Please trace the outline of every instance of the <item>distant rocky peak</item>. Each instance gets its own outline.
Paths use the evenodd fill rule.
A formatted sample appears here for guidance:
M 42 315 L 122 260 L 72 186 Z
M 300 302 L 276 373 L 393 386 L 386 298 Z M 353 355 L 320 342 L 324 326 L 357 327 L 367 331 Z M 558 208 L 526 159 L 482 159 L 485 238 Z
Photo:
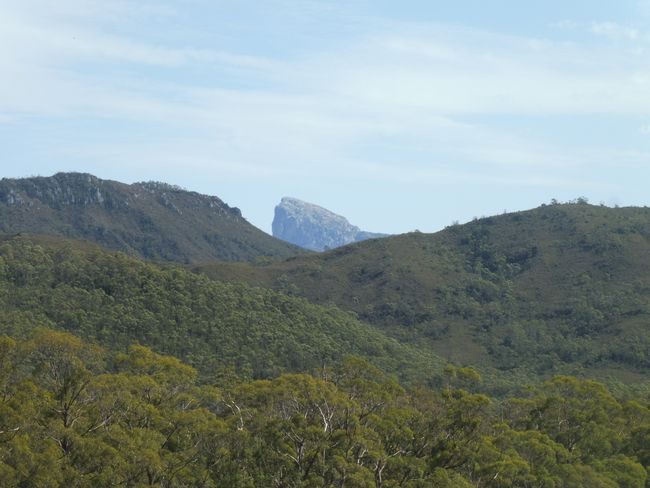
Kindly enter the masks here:
M 362 231 L 356 226 L 350 224 L 346 218 L 322 207 L 296 198 L 288 197 L 283 197 L 279 205 L 275 206 L 275 213 L 272 226 L 273 236 L 304 248 L 316 251 L 323 251 L 366 239 L 383 237 L 387 235 Z
M 82 173 L 58 173 L 51 177 L 37 177 L 18 179 L 0 179 L 0 201 L 12 205 L 19 205 L 28 202 L 33 199 L 58 207 L 78 205 L 104 204 L 106 200 L 104 192 L 104 182 L 93 175 Z
M 283 197 L 279 206 L 283 208 L 288 213 L 298 219 L 323 223 L 323 225 L 339 225 L 351 231 L 359 231 L 358 227 L 351 225 L 346 218 L 320 206 L 291 197 Z

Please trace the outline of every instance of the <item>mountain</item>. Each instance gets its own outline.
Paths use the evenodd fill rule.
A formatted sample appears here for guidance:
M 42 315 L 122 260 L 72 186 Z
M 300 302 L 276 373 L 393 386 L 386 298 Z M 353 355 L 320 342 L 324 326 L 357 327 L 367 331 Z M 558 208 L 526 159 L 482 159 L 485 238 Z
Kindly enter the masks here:
M 450 360 L 465 364 L 488 366 L 524 376 L 558 372 L 617 378 L 632 382 L 650 373 L 650 208 L 611 208 L 581 204 L 546 205 L 532 210 L 479 219 L 432 234 L 414 233 L 363 242 L 316 255 L 305 256 L 266 266 L 215 264 L 194 269 L 221 280 L 253 283 L 307 298 L 314 303 L 331 304 L 358 314 L 359 318 L 376 326 L 404 343 L 420 344 Z
M 406 380 L 418 378 L 426 380 L 440 372 L 443 361 L 432 354 L 398 342 L 337 308 L 314 305 L 303 299 L 248 285 L 219 283 L 171 264 L 156 265 L 116 252 L 108 252 L 93 244 L 52 237 L 6 236 L 0 239 L 0 333 L 23 338 L 33 330 L 44 327 L 63 330 L 121 352 L 136 342 L 182 359 L 199 369 L 204 378 L 211 379 L 228 371 L 254 378 L 272 377 L 285 372 L 314 371 L 351 355 L 365 358 L 381 368 Z
M 130 185 L 98 178 L 88 174 L 72 173 L 59 173 L 51 177 L 0 180 L 0 233 L 18 233 L 45 234 L 92 241 L 105 247 L 149 259 L 164 261 L 195 262 L 214 260 L 245 261 L 265 256 L 278 257 L 289 257 L 305 251 L 270 236 L 248 223 L 237 208 L 230 207 L 218 198 L 187 191 L 175 186 L 156 182 L 137 183 Z
M 276 208 L 272 225 L 273 236 L 306 249 L 317 251 L 322 251 L 369 239 L 384 237 L 387 235 L 362 231 L 357 227 L 350 224 L 345 218 L 319 206 L 294 198 L 284 197 Z
M 646 209 L 611 210 L 575 204 L 480 220 L 433 235 L 414 234 L 354 244 L 324 254 L 290 258 L 282 263 L 218 263 L 206 270 L 276 285 L 283 293 L 253 286 L 215 281 L 176 264 L 154 264 L 88 243 L 49 236 L 0 235 L 0 477 L 3 487 L 62 486 L 217 486 L 476 487 L 646 487 L 648 482 L 650 433 L 648 366 L 648 324 L 650 215 Z M 466 355 L 481 346 L 500 369 L 497 396 L 484 395 L 495 387 L 494 377 L 483 382 L 476 368 L 447 365 L 430 350 L 455 334 L 463 340 L 447 350 Z M 618 365 L 620 377 L 633 385 L 610 382 L 614 388 L 589 380 L 559 375 L 533 386 L 524 383 L 536 377 L 515 374 L 548 371 L 547 360 L 560 365 L 550 372 L 583 365 L 582 375 L 595 375 L 598 367 Z M 332 305 L 315 305 L 294 294 L 355 305 L 374 327 Z M 400 335 L 407 344 L 388 338 L 384 332 Z

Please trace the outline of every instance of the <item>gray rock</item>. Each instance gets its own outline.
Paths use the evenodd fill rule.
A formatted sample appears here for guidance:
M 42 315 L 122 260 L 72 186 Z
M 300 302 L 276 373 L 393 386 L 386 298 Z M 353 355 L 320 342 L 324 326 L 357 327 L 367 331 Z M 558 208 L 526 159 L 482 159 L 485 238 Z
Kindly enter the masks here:
M 243 218 L 240 210 L 228 205 L 217 197 L 184 190 L 180 187 L 159 182 L 145 182 L 130 184 L 101 179 L 86 173 L 58 173 L 52 176 L 15 179 L 0 178 L 0 235 L 17 233 L 40 234 L 91 241 L 106 248 L 153 260 L 187 263 L 207 262 L 212 260 L 247 261 L 270 257 L 287 257 L 303 254 L 303 250 L 271 237 L 253 226 Z
M 272 228 L 273 236 L 304 248 L 316 251 L 321 251 L 368 239 L 384 237 L 388 234 L 373 233 L 362 231 L 357 227 L 349 223 L 347 219 L 324 208 L 295 198 L 284 197 L 276 208 Z

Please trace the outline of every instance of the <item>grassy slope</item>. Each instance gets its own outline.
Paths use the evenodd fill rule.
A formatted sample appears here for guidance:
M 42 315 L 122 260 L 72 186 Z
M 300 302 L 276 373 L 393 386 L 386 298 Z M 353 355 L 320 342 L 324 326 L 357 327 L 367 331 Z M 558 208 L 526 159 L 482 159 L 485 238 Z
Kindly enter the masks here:
M 613 209 L 582 204 L 544 206 L 529 211 L 486 218 L 434 234 L 414 233 L 356 244 L 322 254 L 306 256 L 264 266 L 217 263 L 193 268 L 221 280 L 253 283 L 306 297 L 314 303 L 329 304 L 357 312 L 362 319 L 381 327 L 402 341 L 421 343 L 445 357 L 462 363 L 481 364 L 521 374 L 559 372 L 580 373 L 581 367 L 598 376 L 611 375 L 631 381 L 650 371 L 650 208 Z
M 398 343 L 370 326 L 333 307 L 316 306 L 302 299 L 259 288 L 215 282 L 203 276 L 197 276 L 175 265 L 157 266 L 117 253 L 109 253 L 93 245 L 51 237 L 14 237 L 0 239 L 0 332 L 20 336 L 39 326 L 63 329 L 111 348 L 122 349 L 136 341 L 167 354 L 175 355 L 195 366 L 208 378 L 225 374 L 230 369 L 254 377 L 270 377 L 281 373 L 314 370 L 351 354 L 365 357 L 388 372 L 397 374 L 404 379 L 428 379 L 441 369 L 442 361 L 435 356 Z
M 110 249 L 118 250 L 148 259 L 188 263 L 209 260 L 245 261 L 267 256 L 284 258 L 305 253 L 301 249 L 272 237 L 248 223 L 236 208 L 231 208 L 218 198 L 187 191 L 165 184 L 151 183 L 127 185 L 117 182 L 99 179 L 91 175 L 72 173 L 60 173 L 51 177 L 0 180 L 0 232 L 56 235 L 69 238 L 89 240 Z

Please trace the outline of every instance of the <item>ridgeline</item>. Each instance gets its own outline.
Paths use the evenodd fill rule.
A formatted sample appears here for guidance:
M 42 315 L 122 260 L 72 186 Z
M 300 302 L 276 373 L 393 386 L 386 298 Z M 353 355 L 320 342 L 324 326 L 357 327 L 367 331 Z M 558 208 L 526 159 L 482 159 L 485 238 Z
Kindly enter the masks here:
M 192 269 L 223 281 L 255 283 L 322 304 L 331 304 L 357 313 L 360 319 L 372 324 L 403 342 L 425 346 L 448 360 L 459 363 L 494 367 L 504 372 L 532 375 L 560 372 L 619 378 L 624 381 L 642 380 L 650 369 L 650 208 L 610 208 L 581 203 L 546 205 L 532 210 L 479 219 L 464 225 L 455 225 L 435 234 L 412 233 L 354 244 L 331 251 L 262 266 L 216 263 Z
M 247 222 L 237 208 L 230 207 L 218 198 L 184 190 L 175 186 L 157 182 L 136 183 L 131 185 L 100 179 L 88 174 L 74 173 L 59 173 L 51 177 L 40 177 L 0 180 L 0 233 L 22 233 L 51 235 L 94 242 L 108 249 L 118 250 L 151 260 L 187 263 L 215 260 L 238 261 L 251 261 L 261 257 L 284 258 L 304 253 L 302 249 L 270 236 Z

